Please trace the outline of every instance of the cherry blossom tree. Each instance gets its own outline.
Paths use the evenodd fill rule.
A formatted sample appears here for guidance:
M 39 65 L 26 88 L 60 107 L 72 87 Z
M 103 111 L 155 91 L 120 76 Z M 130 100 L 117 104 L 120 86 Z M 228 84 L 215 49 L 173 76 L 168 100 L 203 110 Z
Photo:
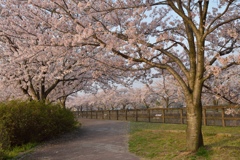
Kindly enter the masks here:
M 79 108 L 80 107 L 82 111 L 83 109 L 88 110 L 92 109 L 93 110 L 111 110 L 118 109 L 119 106 L 122 105 L 121 102 L 122 97 L 118 96 L 121 95 L 116 88 L 112 88 L 103 91 L 103 90 L 96 92 L 98 93 L 84 94 L 76 94 L 69 99 L 68 101 L 68 105 L 71 109 L 71 107 Z
M 69 96 L 66 102 L 67 107 L 69 108 L 76 109 L 77 111 L 81 111 L 88 110 L 90 109 L 89 105 L 90 107 L 94 102 L 95 104 L 95 97 L 91 94 L 84 94 L 86 95 L 75 93 L 77 94 L 71 94 L 73 95 Z
M 118 103 L 117 104 L 116 89 L 114 88 L 111 89 L 103 91 L 101 91 L 98 93 L 94 95 L 93 101 L 95 101 L 95 103 L 97 107 L 97 108 L 105 110 L 113 110 L 117 107 Z
M 10 85 L 16 87 L 22 91 L 22 93 L 30 99 L 44 101 L 46 100 L 51 101 L 59 100 L 65 107 L 65 103 L 68 96 L 79 91 L 84 90 L 85 92 L 90 91 L 94 91 L 100 88 L 107 88 L 113 85 L 113 82 L 124 83 L 124 76 L 125 72 L 112 68 L 110 69 L 100 61 L 106 58 L 111 59 L 111 63 L 107 64 L 112 66 L 115 62 L 119 62 L 118 58 L 113 58 L 110 56 L 100 56 L 96 62 L 97 56 L 94 56 L 94 52 L 89 53 L 83 48 L 76 47 L 56 46 L 47 46 L 39 44 L 38 34 L 47 34 L 53 30 L 48 27 L 41 26 L 42 21 L 38 21 L 37 27 L 33 27 L 26 33 L 19 31 L 26 27 L 24 14 L 7 14 L 3 9 L 1 18 L 2 22 L 0 34 L 1 49 L 0 70 L 1 83 L 10 86 Z M 16 7 L 14 11 L 18 12 L 16 8 L 20 9 L 18 5 L 20 1 L 16 1 L 16 3 L 9 3 Z M 11 22 L 10 19 L 15 19 L 17 16 L 21 22 L 17 24 L 15 22 Z M 56 37 L 56 31 L 53 31 Z
M 161 105 L 166 108 L 168 108 L 171 106 L 175 107 L 179 107 L 179 105 L 183 106 L 184 104 L 184 96 L 180 87 L 177 82 L 171 75 L 167 75 L 163 74 L 161 79 L 152 85 L 147 85 L 149 89 L 150 90 L 157 95 L 157 102 Z
M 156 93 L 151 90 L 148 85 L 146 85 L 140 88 L 130 88 L 129 87 L 127 97 L 128 95 L 128 99 L 129 105 L 130 103 L 133 108 L 153 108 L 157 106 L 157 99 L 159 98 Z
M 122 76 L 121 72 L 114 70 L 106 70 L 98 63 L 94 60 L 87 58 L 80 57 L 73 54 L 69 53 L 63 57 L 59 57 L 55 55 L 51 55 L 51 52 L 49 51 L 43 56 L 40 54 L 31 58 L 21 59 L 16 61 L 16 58 L 12 57 L 8 57 L 14 60 L 3 62 L 2 60 L 0 74 L 2 78 L 1 82 L 5 84 L 5 85 L 14 86 L 17 88 L 21 89 L 23 94 L 27 95 L 29 99 L 45 101 L 46 100 L 50 101 L 54 101 L 58 100 L 61 101 L 63 106 L 65 106 L 65 102 L 67 97 L 72 94 L 82 90 L 86 92 L 95 92 L 99 88 L 107 88 L 113 86 L 112 82 L 118 81 L 120 83 Z
M 132 96 L 136 97 L 137 96 L 141 93 L 139 93 L 136 95 L 130 94 L 136 89 L 130 88 L 116 88 L 118 87 L 107 90 L 103 91 L 105 92 L 101 92 L 96 95 L 96 99 L 97 101 L 101 101 L 100 103 L 103 108 L 101 109 L 110 109 L 112 110 L 119 109 L 117 110 L 122 109 L 124 110 L 129 108 L 128 107 L 133 105 Z
M 0 74 L 2 78 L 2 83 L 15 86 L 21 89 L 23 94 L 27 95 L 29 99 L 45 101 L 47 99 L 50 101 L 55 101 L 58 99 L 63 100 L 62 102 L 64 106 L 67 96 L 73 93 L 77 92 L 81 90 L 90 90 L 94 87 L 93 84 L 99 83 L 107 83 L 111 81 L 111 79 L 107 79 L 103 74 L 108 75 L 105 70 L 103 72 L 103 67 L 99 67 L 97 63 L 93 60 L 87 57 L 79 56 L 78 52 L 72 52 L 72 49 L 64 47 L 59 48 L 63 54 L 55 49 L 44 47 L 44 49 L 41 48 L 37 55 L 31 55 L 29 50 L 25 49 L 26 54 L 22 51 L 18 50 L 10 55 L 6 56 L 6 52 L 4 52 L 5 56 L 2 60 Z M 17 56 L 13 56 L 14 53 Z M 19 45 L 16 47 L 20 48 Z M 33 49 L 30 50 L 33 52 Z M 107 86 L 106 84 L 103 86 Z
M 163 69 L 174 77 L 181 87 L 184 95 L 187 109 L 187 150 L 192 151 L 196 151 L 199 147 L 203 146 L 203 139 L 201 130 L 202 122 L 202 103 L 201 99 L 204 82 L 213 75 L 217 75 L 228 67 L 238 64 L 240 60 L 239 51 L 239 36 L 240 2 L 237 0 L 220 0 L 216 1 L 202 0 L 141 0 L 137 1 L 127 0 L 117 0 L 113 1 L 103 0 L 91 0 L 87 1 L 69 0 L 29 0 L 27 1 L 10 0 L 8 1 L 1 1 L 2 5 L 2 16 L 9 17 L 6 21 L 1 22 L 5 27 L 2 31 L 5 35 L 9 34 L 12 36 L 20 35 L 24 40 L 29 39 L 41 46 L 60 46 L 73 47 L 77 46 L 89 53 L 96 53 L 106 57 L 115 55 L 122 58 L 113 67 L 130 69 L 137 72 L 128 75 L 140 78 L 148 78 L 153 75 L 158 76 L 162 73 L 158 71 Z M 48 29 L 45 33 L 37 32 L 33 37 L 30 33 L 38 27 Z M 111 62 L 112 58 L 109 59 L 105 58 L 100 60 L 107 65 Z M 151 73 L 152 69 L 158 72 Z M 136 76 L 138 72 L 142 76 Z
M 94 94 L 92 94 L 87 96 L 83 95 L 70 98 L 72 99 L 67 103 L 71 106 L 80 106 L 76 104 L 81 104 L 80 100 L 84 99 L 84 104 L 87 100 L 88 102 L 94 104 L 95 109 L 111 110 L 118 109 L 123 109 L 123 110 L 131 108 L 131 109 L 138 108 L 150 108 L 159 107 L 157 102 L 159 98 L 158 94 L 152 91 L 152 89 L 149 89 L 149 85 L 141 88 L 130 88 L 132 87 L 126 88 L 112 88 L 104 91 L 100 91 Z
M 240 103 L 240 92 L 239 94 L 240 87 L 240 78 L 239 73 L 240 69 L 239 66 L 232 66 L 222 72 L 218 76 L 214 76 L 209 79 L 204 85 L 203 96 L 203 101 L 205 104 L 214 105 L 222 105 L 226 104 L 235 105 L 239 105 Z
M 22 93 L 20 89 L 18 89 L 14 86 L 10 85 L 10 86 L 3 83 L 0 83 L 0 90 L 2 91 L 0 97 L 0 101 L 3 102 L 15 99 L 27 99 L 27 97 Z

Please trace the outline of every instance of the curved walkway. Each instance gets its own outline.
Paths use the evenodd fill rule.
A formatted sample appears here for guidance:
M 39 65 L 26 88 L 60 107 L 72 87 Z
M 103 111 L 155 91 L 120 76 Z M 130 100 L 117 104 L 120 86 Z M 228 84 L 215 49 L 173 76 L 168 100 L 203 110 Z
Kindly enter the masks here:
M 50 141 L 44 145 L 37 147 L 33 152 L 22 157 L 21 160 L 139 160 L 140 158 L 128 152 L 128 136 L 127 138 L 128 130 L 128 122 L 117 121 L 107 120 L 80 119 L 79 119 L 82 124 L 82 127 L 74 132 L 65 135 L 60 138 Z

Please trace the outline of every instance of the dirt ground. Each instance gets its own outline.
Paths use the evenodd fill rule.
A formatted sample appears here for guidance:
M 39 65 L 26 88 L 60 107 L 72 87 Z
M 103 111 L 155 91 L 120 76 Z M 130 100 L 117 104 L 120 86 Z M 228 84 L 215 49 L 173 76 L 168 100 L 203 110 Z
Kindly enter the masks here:
M 82 127 L 71 133 L 62 136 L 56 139 L 50 141 L 46 143 L 35 148 L 33 152 L 24 155 L 17 159 L 22 160 L 139 160 L 140 158 L 128 152 L 128 136 L 129 122 L 118 121 L 106 120 L 78 119 L 82 123 Z

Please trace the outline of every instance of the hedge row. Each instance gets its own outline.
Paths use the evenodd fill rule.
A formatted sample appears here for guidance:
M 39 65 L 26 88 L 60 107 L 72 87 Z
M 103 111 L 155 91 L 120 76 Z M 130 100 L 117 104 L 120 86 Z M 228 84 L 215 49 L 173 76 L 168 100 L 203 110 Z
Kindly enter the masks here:
M 31 142 L 40 142 L 47 139 L 51 138 L 64 132 L 70 131 L 75 127 L 77 123 L 71 111 L 63 108 L 59 105 L 51 104 L 46 104 L 41 102 L 33 101 L 23 101 L 13 100 L 15 101 L 10 101 L 6 103 L 0 103 L 0 149 L 7 149 L 11 147 L 25 144 Z

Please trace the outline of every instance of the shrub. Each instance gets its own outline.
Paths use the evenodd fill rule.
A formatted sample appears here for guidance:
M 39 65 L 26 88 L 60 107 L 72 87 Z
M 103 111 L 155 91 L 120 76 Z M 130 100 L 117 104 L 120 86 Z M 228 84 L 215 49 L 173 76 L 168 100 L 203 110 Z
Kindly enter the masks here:
M 0 160 L 2 160 L 4 157 L 4 153 L 0 148 Z
M 32 101 L 23 101 L 15 100 L 0 104 L 0 148 L 5 149 L 14 146 L 25 144 L 31 142 L 40 142 L 44 140 L 48 139 L 60 134 L 72 130 L 76 126 L 76 122 L 74 116 L 70 110 L 60 107 L 60 105 L 50 104 L 46 104 L 42 102 Z

